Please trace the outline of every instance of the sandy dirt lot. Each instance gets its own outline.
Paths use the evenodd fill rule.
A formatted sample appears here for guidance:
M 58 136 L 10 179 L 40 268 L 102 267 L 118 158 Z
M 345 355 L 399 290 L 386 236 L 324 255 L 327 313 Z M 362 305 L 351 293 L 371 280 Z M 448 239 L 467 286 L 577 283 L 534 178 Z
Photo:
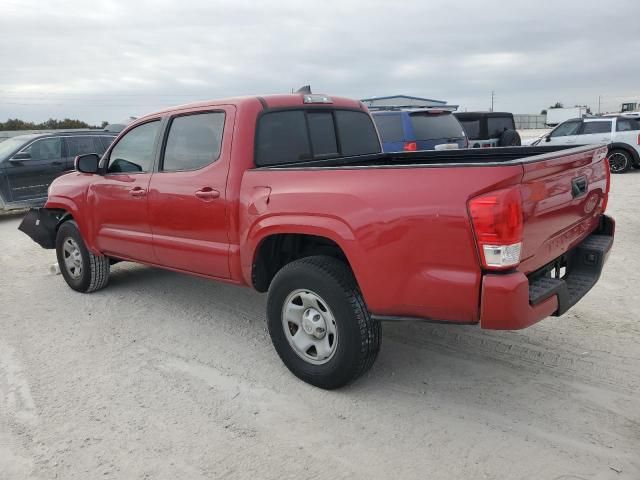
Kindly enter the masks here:
M 329 393 L 296 380 L 279 361 L 265 330 L 265 297 L 252 291 L 131 264 L 115 265 L 109 288 L 87 296 L 71 291 L 60 277 L 47 272 L 55 253 L 42 249 L 17 230 L 19 215 L 0 216 L 0 479 L 258 479 L 365 478 L 587 480 L 640 480 L 640 257 L 637 244 L 640 237 L 640 170 L 614 177 L 610 211 L 618 221 L 617 242 L 602 280 L 587 297 L 562 318 L 552 318 L 521 332 L 484 332 L 476 328 L 423 323 L 384 325 L 383 349 L 372 371 L 350 387 Z

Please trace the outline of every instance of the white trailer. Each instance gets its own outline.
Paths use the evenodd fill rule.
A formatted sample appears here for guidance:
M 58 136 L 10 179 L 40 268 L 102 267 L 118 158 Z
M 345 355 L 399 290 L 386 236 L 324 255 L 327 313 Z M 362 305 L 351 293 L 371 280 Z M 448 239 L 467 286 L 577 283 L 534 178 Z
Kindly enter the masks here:
M 575 118 L 583 118 L 587 113 L 587 107 L 572 107 L 570 108 L 550 108 L 547 110 L 546 121 L 546 125 L 551 126 L 555 126 L 567 120 Z

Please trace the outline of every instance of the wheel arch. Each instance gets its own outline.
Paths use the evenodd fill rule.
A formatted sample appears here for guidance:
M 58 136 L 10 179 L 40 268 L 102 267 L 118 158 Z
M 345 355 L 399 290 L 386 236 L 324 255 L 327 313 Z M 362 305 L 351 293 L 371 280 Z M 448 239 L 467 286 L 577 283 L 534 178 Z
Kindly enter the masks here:
M 56 231 L 62 223 L 72 219 L 75 221 L 86 244 L 88 249 L 95 254 L 101 253 L 93 246 L 93 238 L 89 235 L 90 229 L 87 221 L 84 220 L 77 205 L 72 199 L 65 197 L 50 197 L 44 208 L 51 210 L 55 210 L 63 212 L 56 228 Z
M 248 246 L 245 250 L 243 257 L 243 273 L 246 283 L 253 286 L 257 290 L 262 292 L 267 290 L 274 275 L 285 265 L 300 258 L 316 255 L 326 255 L 338 258 L 345 262 L 355 275 L 358 270 L 356 244 L 353 233 L 349 227 L 341 221 L 333 218 L 318 217 L 312 222 L 308 219 L 302 223 L 299 218 L 295 223 L 272 219 L 255 228 L 247 240 Z
M 608 154 L 615 150 L 622 150 L 626 152 L 631 155 L 632 163 L 635 165 L 640 165 L 640 155 L 633 147 L 628 144 L 621 142 L 614 142 L 608 145 Z

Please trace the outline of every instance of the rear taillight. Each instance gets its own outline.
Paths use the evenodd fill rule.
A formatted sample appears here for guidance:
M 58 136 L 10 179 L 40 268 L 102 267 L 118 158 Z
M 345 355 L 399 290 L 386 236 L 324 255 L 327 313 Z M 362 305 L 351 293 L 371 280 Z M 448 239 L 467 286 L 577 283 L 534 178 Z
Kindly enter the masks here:
M 519 188 L 515 187 L 491 192 L 471 199 L 468 204 L 471 219 L 483 267 L 496 270 L 514 267 L 520 263 L 524 219 L 523 221 L 522 202 Z
M 403 149 L 405 151 L 417 151 L 417 143 L 415 142 L 405 142 Z
M 640 134 L 638 134 L 637 143 L 639 146 L 640 144 Z
M 491 148 L 491 144 L 489 143 L 483 143 L 482 146 L 482 148 Z

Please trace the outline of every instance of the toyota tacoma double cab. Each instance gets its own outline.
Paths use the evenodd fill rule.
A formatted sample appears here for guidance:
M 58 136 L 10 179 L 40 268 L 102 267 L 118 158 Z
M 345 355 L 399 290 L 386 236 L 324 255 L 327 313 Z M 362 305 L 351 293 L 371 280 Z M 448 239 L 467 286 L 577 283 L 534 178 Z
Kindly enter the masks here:
M 269 333 L 282 362 L 300 379 L 323 388 L 337 388 L 357 378 L 371 367 L 380 349 L 382 321 L 428 320 L 473 325 L 488 329 L 523 329 L 550 315 L 562 315 L 596 283 L 613 243 L 614 221 L 605 214 L 610 183 L 605 147 L 529 147 L 384 153 L 372 119 L 362 102 L 324 95 L 298 94 L 226 99 L 181 106 L 145 116 L 126 128 L 102 156 L 89 154 L 76 157 L 76 171 L 57 178 L 51 185 L 45 207 L 29 211 L 19 228 L 45 248 L 55 249 L 62 275 L 72 290 L 89 293 L 107 286 L 111 264 L 130 261 L 250 287 L 268 294 L 266 313 Z

